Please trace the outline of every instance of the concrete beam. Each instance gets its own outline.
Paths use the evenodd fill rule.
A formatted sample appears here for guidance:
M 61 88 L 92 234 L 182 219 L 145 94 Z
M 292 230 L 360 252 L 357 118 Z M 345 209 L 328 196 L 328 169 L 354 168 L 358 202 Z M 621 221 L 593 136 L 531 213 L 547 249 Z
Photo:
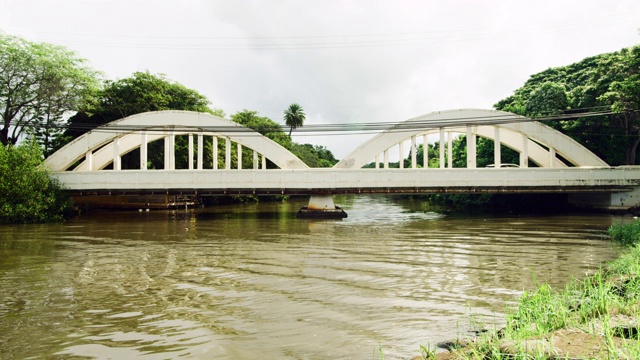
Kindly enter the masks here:
M 127 190 L 150 191 L 161 191 L 187 189 L 198 191 L 252 191 L 259 192 L 276 191 L 296 193 L 391 192 L 416 193 L 425 192 L 485 191 L 502 192 L 518 191 L 525 192 L 553 192 L 590 191 L 600 189 L 615 189 L 623 191 L 640 186 L 640 167 L 598 168 L 503 168 L 491 169 L 483 168 L 471 169 L 461 168 L 433 170 L 427 178 L 421 169 L 354 169 L 350 170 L 332 169 L 286 170 L 277 169 L 264 171 L 260 170 L 219 170 L 212 176 L 214 170 L 178 170 L 174 171 L 158 170 L 101 171 L 97 172 L 56 172 L 51 175 L 57 179 L 70 191 L 122 191 Z

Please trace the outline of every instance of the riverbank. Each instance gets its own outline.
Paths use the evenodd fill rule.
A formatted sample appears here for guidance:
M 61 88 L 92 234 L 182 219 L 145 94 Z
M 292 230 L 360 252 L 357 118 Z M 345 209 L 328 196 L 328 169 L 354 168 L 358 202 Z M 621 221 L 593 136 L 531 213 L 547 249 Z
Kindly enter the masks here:
M 556 291 L 546 284 L 531 292 L 525 292 L 516 307 L 508 316 L 506 327 L 485 332 L 482 336 L 470 341 L 459 339 L 439 344 L 450 351 L 437 354 L 433 351 L 424 351 L 423 355 L 414 359 L 435 359 L 442 360 L 465 359 L 636 359 L 640 358 L 640 273 L 640 220 L 627 224 L 615 224 L 609 230 L 612 240 L 629 246 L 629 250 L 595 274 L 580 281 L 574 279 L 562 291 Z

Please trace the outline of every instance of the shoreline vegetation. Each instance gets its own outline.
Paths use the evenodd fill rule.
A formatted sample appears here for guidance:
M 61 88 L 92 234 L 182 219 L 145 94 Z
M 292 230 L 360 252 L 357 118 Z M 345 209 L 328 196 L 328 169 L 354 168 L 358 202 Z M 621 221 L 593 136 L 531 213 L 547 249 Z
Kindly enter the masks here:
M 60 184 L 50 177 L 48 171 L 42 167 L 42 150 L 36 142 L 31 141 L 16 145 L 0 145 L 0 193 L 2 197 L 0 204 L 0 224 L 42 223 L 62 221 L 69 212 L 69 200 Z
M 572 279 L 564 289 L 556 290 L 547 285 L 541 285 L 538 289 L 524 293 L 515 307 L 507 313 L 505 328 L 490 330 L 473 339 L 457 339 L 436 344 L 447 352 L 439 352 L 432 345 L 420 346 L 420 355 L 411 360 L 501 359 L 640 359 L 640 240 L 640 219 L 629 223 L 616 223 L 607 230 L 612 240 L 628 247 L 618 259 L 608 264 L 596 273 L 581 280 Z

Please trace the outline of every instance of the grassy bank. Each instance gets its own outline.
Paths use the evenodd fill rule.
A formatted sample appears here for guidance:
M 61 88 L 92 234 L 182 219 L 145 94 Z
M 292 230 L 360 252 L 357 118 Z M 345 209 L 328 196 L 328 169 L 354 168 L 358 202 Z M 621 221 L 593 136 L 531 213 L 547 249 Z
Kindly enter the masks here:
M 614 225 L 608 230 L 612 240 L 630 247 L 617 260 L 609 264 L 594 275 L 582 280 L 573 280 L 562 290 L 557 291 L 544 284 L 533 292 L 525 292 L 514 309 L 508 314 L 506 326 L 502 329 L 495 329 L 470 342 L 460 340 L 452 341 L 449 352 L 436 354 L 431 351 L 423 351 L 417 359 L 640 359 L 640 327 L 638 323 L 640 316 L 640 220 L 632 223 Z

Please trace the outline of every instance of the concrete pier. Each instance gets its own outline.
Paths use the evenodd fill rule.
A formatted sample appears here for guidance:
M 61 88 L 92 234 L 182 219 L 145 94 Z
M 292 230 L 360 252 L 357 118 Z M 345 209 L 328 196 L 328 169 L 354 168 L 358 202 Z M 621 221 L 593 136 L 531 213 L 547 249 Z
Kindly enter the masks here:
M 308 205 L 300 209 L 297 214 L 297 217 L 302 218 L 312 218 L 337 219 L 346 218 L 347 216 L 346 212 L 342 209 L 334 204 L 332 195 L 311 195 Z

